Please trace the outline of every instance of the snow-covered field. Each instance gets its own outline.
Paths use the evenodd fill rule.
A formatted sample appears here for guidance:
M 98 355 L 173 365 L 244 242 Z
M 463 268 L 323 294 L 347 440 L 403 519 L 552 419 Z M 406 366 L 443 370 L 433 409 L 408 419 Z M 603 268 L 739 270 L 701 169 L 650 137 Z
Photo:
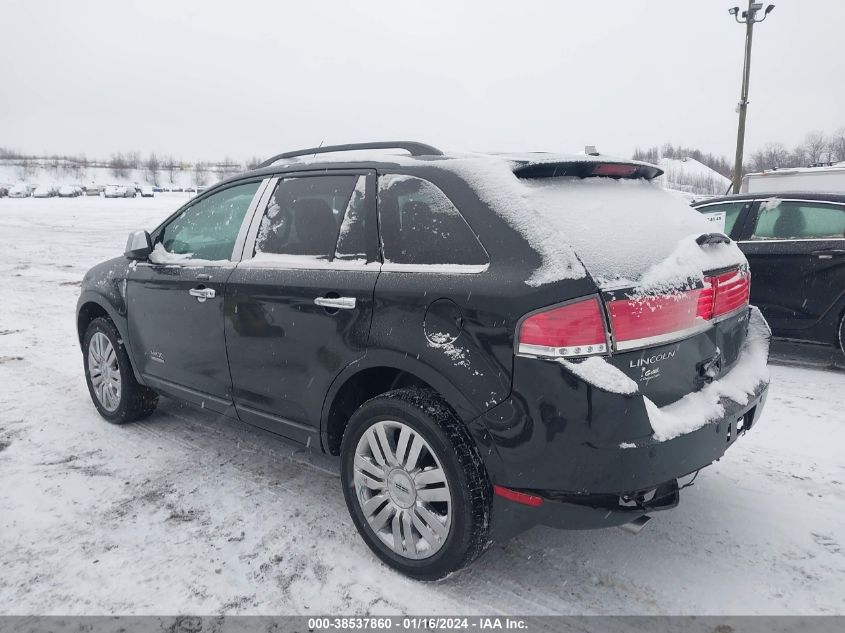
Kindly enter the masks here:
M 684 492 L 678 509 L 658 514 L 639 537 L 617 530 L 569 532 L 538 528 L 490 551 L 468 570 L 433 585 L 410 581 L 379 564 L 359 538 L 346 512 L 334 461 L 290 448 L 233 422 L 163 400 L 158 412 L 145 422 L 118 428 L 102 421 L 89 401 L 73 322 L 80 280 L 88 266 L 122 252 L 129 229 L 152 227 L 187 197 L 175 195 L 144 199 L 0 199 L 0 614 L 200 613 L 288 613 L 723 614 L 845 614 L 845 373 L 776 365 L 764 420 Z

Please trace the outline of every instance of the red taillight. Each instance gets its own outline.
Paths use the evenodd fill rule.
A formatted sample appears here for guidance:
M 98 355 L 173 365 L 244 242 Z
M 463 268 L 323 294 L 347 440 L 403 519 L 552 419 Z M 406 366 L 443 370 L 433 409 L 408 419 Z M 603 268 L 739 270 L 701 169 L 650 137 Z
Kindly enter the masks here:
M 747 269 L 742 268 L 723 274 L 705 277 L 702 287 L 678 292 L 605 300 L 616 350 L 621 351 L 678 340 L 710 327 L 712 320 L 735 312 L 749 304 L 750 278 Z M 598 297 L 593 296 L 539 312 L 524 319 L 518 329 L 518 351 L 524 354 L 564 358 L 589 356 L 608 353 L 608 342 L 601 304 Z
M 750 285 L 748 272 L 742 268 L 724 274 L 705 278 L 703 287 L 686 291 L 668 294 L 648 295 L 634 299 L 615 299 L 607 302 L 612 329 L 617 349 L 624 350 L 681 338 L 707 327 L 712 319 L 734 312 L 748 304 Z
M 650 339 L 661 338 L 667 335 L 687 332 L 705 326 L 712 312 L 712 289 L 708 287 L 671 294 L 650 295 L 634 299 L 619 299 L 608 302 L 608 308 L 617 349 L 627 349 L 649 343 Z
M 521 353 L 564 357 L 583 356 L 595 354 L 603 354 L 607 352 L 607 341 L 604 322 L 598 297 L 594 296 L 533 314 L 522 321 L 518 335 L 518 348 Z
M 750 279 L 746 270 L 736 270 L 731 272 L 706 279 L 715 287 L 715 298 L 713 304 L 713 317 L 718 317 L 732 312 L 748 304 L 750 292 Z
M 639 167 L 635 165 L 607 163 L 599 163 L 592 169 L 592 176 L 620 177 L 629 177 L 636 173 Z
M 493 485 L 493 491 L 496 495 L 517 503 L 529 506 L 537 507 L 543 504 L 543 498 L 538 496 L 525 493 L 497 485 Z

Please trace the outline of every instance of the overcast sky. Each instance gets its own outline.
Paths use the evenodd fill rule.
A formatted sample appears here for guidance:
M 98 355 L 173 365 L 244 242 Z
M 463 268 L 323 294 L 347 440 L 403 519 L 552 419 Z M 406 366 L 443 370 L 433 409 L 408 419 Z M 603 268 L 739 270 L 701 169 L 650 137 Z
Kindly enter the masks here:
M 3 0 L 0 10 L 0 145 L 32 152 L 85 153 L 92 158 L 120 150 L 155 151 L 187 159 L 263 156 L 296 147 L 380 139 L 414 139 L 453 149 L 582 151 L 584 144 L 595 144 L 601 152 L 627 155 L 636 147 L 671 141 L 733 156 L 745 28 L 735 23 L 726 10 L 742 0 L 471 1 L 371 1 L 225 2 L 172 0 L 165 2 Z M 751 150 L 772 139 L 794 146 L 812 128 L 829 132 L 845 125 L 845 3 L 841 0 L 777 0 L 777 9 L 755 29 L 747 145 Z

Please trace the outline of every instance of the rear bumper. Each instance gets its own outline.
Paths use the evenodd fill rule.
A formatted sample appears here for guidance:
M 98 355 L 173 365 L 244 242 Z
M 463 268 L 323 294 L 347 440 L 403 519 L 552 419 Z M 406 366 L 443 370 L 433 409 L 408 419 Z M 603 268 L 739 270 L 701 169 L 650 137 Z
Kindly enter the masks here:
M 541 497 L 543 503 L 533 508 L 498 496 L 494 498 L 494 534 L 510 534 L 539 523 L 573 530 L 621 525 L 649 512 L 671 508 L 678 504 L 678 480 L 718 460 L 736 440 L 758 424 L 768 392 L 768 329 L 758 312 L 748 313 L 749 335 L 735 364 L 720 377 L 690 397 L 658 408 L 638 390 L 629 394 L 612 393 L 573 374 L 564 364 L 528 358 L 515 358 L 514 389 L 510 398 L 489 411 L 479 420 L 487 436 L 487 445 L 481 447 L 493 484 Z
M 494 538 L 506 538 L 538 524 L 564 529 L 589 529 L 619 526 L 651 513 L 672 508 L 678 505 L 683 482 L 678 481 L 720 459 L 734 443 L 757 425 L 767 398 L 769 383 L 761 383 L 755 397 L 743 406 L 728 406 L 724 417 L 695 431 L 664 442 L 649 441 L 630 448 L 612 447 L 596 447 L 590 469 L 596 472 L 614 473 L 616 491 L 594 492 L 566 492 L 558 490 L 530 489 L 521 490 L 544 500 L 538 507 L 526 506 L 495 495 L 493 505 Z

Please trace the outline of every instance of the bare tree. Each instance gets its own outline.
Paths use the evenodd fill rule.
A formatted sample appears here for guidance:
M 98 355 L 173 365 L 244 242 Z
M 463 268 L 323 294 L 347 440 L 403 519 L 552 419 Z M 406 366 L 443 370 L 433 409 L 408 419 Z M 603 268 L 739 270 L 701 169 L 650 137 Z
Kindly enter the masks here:
M 816 163 L 820 161 L 823 153 L 825 152 L 827 141 L 824 134 L 820 131 L 811 131 L 806 136 L 804 141 L 801 146 L 804 156 L 810 164 Z
M 171 154 L 164 159 L 163 164 L 163 168 L 168 172 L 168 176 L 171 186 L 174 182 L 175 174 L 179 167 L 178 163 L 174 159 Z
M 158 171 L 160 167 L 160 162 L 155 153 L 151 153 L 145 164 L 146 178 L 148 182 L 152 182 L 154 185 L 158 185 Z
M 246 166 L 247 170 L 251 170 L 258 166 L 258 165 L 264 161 L 261 157 L 254 156 L 246 161 Z
M 782 143 L 768 143 L 760 149 L 752 153 L 749 168 L 754 171 L 759 171 L 775 169 L 790 166 L 792 165 L 792 155 Z
M 201 186 L 207 184 L 208 180 L 208 167 L 205 162 L 198 161 L 194 167 L 194 176 L 195 186 Z
M 118 152 L 111 155 L 109 162 L 109 167 L 113 175 L 117 178 L 123 178 L 127 177 L 129 169 L 129 165 L 124 155 Z
M 831 160 L 841 161 L 845 161 L 845 127 L 841 127 L 833 133 L 829 139 L 829 150 L 831 154 Z

